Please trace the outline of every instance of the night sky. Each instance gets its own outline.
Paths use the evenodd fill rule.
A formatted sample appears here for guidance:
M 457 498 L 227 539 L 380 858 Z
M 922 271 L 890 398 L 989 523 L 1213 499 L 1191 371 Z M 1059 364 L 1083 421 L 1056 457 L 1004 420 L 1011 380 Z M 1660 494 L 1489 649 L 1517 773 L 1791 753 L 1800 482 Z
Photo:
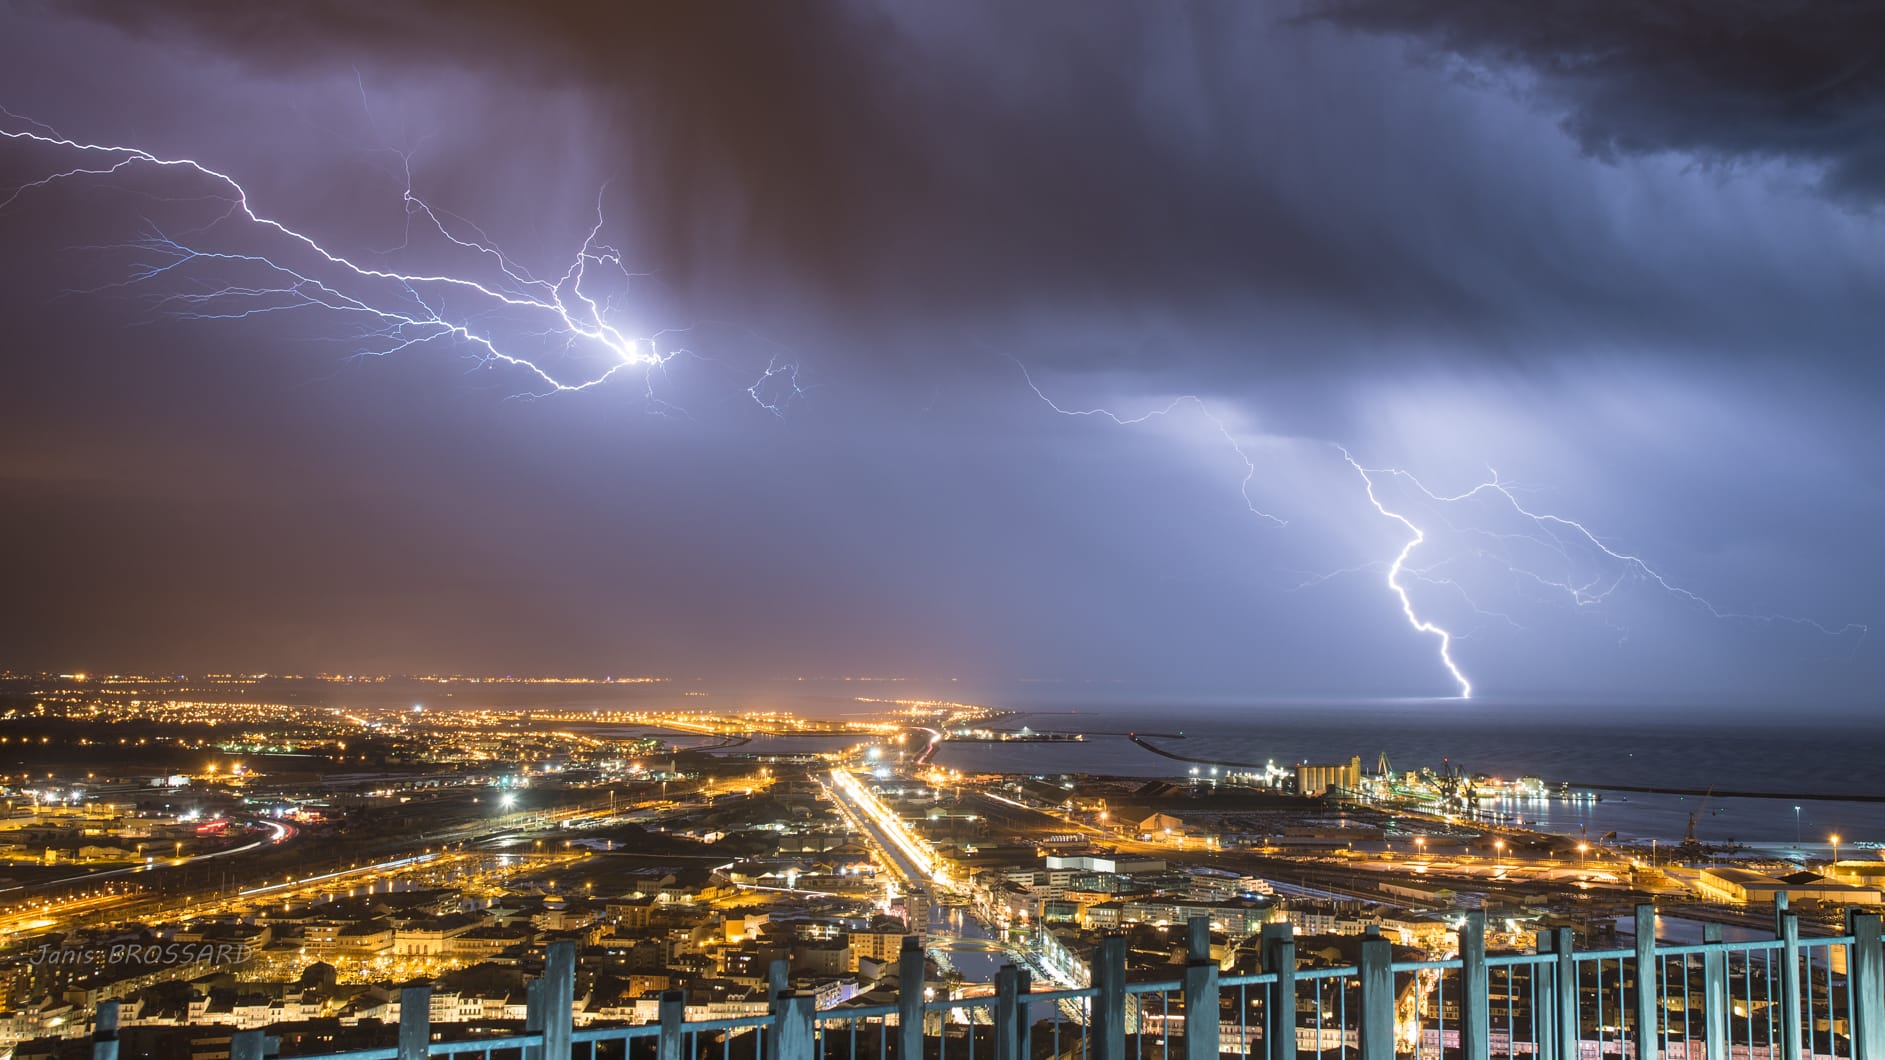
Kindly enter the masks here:
M 191 169 L 140 164 L 27 188 L 0 209 L 0 667 L 50 669 L 653 674 L 735 680 L 842 674 L 903 675 L 988 691 L 1036 682 L 1202 696 L 1451 697 L 1459 686 L 1386 580 L 1411 531 L 1371 505 L 1363 468 L 1402 468 L 1447 497 L 1497 478 L 1525 508 L 1582 524 L 1526 519 L 1495 489 L 1443 503 L 1376 469 L 1376 499 L 1425 533 L 1398 574 L 1417 621 L 1452 633 L 1451 655 L 1482 701 L 1870 706 L 1885 668 L 1880 562 L 1885 159 L 1885 11 L 1875 6 L 1457 1 L 1288 5 L 1025 3 L 524 5 L 520 3 L 0 4 L 0 127 L 193 159 L 239 180 L 252 208 L 368 268 L 509 283 L 493 256 L 448 243 L 401 197 L 407 186 L 465 240 L 501 248 L 520 275 L 559 277 L 591 233 L 621 254 L 597 313 L 668 359 L 571 394 L 451 336 L 388 352 L 356 311 L 254 292 L 282 275 L 233 258 L 195 259 L 149 277 L 153 239 L 285 263 L 374 306 L 401 302 L 397 285 L 324 271 L 284 235 L 229 215 L 229 188 Z M 462 290 L 418 285 L 426 304 L 570 383 L 608 372 L 614 352 Z M 123 157 L 0 139 L 0 190 Z

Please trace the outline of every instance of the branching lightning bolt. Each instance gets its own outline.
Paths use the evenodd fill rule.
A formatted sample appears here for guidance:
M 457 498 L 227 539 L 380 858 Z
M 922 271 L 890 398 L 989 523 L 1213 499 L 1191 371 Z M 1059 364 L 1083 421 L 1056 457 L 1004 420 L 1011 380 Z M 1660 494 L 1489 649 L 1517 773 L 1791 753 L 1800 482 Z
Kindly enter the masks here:
M 1581 522 L 1546 512 L 1533 511 L 1520 500 L 1517 487 L 1502 481 L 1496 469 L 1489 469 L 1490 478 L 1457 495 L 1443 495 L 1431 490 L 1410 473 L 1397 469 L 1374 469 L 1403 479 L 1436 504 L 1455 504 L 1493 493 L 1509 505 L 1512 512 L 1534 525 L 1542 536 L 1502 534 L 1479 528 L 1454 528 L 1460 532 L 1504 540 L 1518 539 L 1544 545 L 1569 559 L 1571 545 L 1586 546 L 1619 566 L 1614 576 L 1597 576 L 1583 583 L 1552 579 L 1520 567 L 1515 570 L 1545 586 L 1564 592 L 1579 608 L 1603 603 L 1633 577 L 1697 606 L 1716 619 L 1797 625 L 1834 638 L 1856 633 L 1862 638 L 1869 633 L 1869 625 L 1850 622 L 1836 628 L 1812 619 L 1792 615 L 1751 613 L 1724 609 L 1698 593 L 1673 582 L 1639 555 L 1616 550 Z
M 634 335 L 617 323 L 613 293 L 603 292 L 594 271 L 616 286 L 646 277 L 629 270 L 622 252 L 600 239 L 605 223 L 599 194 L 594 222 L 560 274 L 540 277 L 501 250 L 478 226 L 430 203 L 413 190 L 409 155 L 404 154 L 406 238 L 389 252 L 410 249 L 413 221 L 436 233 L 473 273 L 378 268 L 330 249 L 315 237 L 255 209 L 248 191 L 233 175 L 191 157 L 166 158 L 136 146 L 82 142 L 0 107 L 9 127 L 0 127 L 0 138 L 78 156 L 75 163 L 0 193 L 0 210 L 34 191 L 62 181 L 115 176 L 140 167 L 191 172 L 207 181 L 227 207 L 219 216 L 187 232 L 167 232 L 150 222 L 141 236 L 119 247 L 137 254 L 126 279 L 94 290 L 131 287 L 166 278 L 185 288 L 156 298 L 159 307 L 188 319 L 238 319 L 297 310 L 321 310 L 356 321 L 359 356 L 387 356 L 432 343 L 451 342 L 472 346 L 478 367 L 509 366 L 533 381 L 527 396 L 577 392 L 599 387 L 626 369 L 640 371 L 649 399 L 671 409 L 653 395 L 654 376 L 687 350 L 662 345 L 676 328 Z M 232 220 L 283 243 L 283 250 L 264 253 L 207 247 L 198 242 L 223 232 Z M 207 280 L 199 266 L 242 270 L 241 282 Z M 749 392 L 768 411 L 779 412 L 779 402 L 762 398 L 760 390 L 776 373 L 772 365 Z M 586 367 L 566 370 L 549 362 L 572 356 Z
M 1034 381 L 1025 364 L 1010 356 L 1022 373 L 1030 390 L 1055 413 L 1071 417 L 1101 417 L 1123 426 L 1132 426 L 1170 415 L 1183 406 L 1193 406 L 1215 429 L 1244 464 L 1245 470 L 1239 489 L 1246 507 L 1251 513 L 1280 527 L 1287 526 L 1287 521 L 1256 506 L 1249 496 L 1249 488 L 1258 468 L 1238 440 L 1221 418 L 1217 416 L 1203 400 L 1195 395 L 1182 395 L 1172 399 L 1164 406 L 1136 416 L 1123 416 L 1104 408 L 1072 409 L 1062 407 L 1046 394 Z
M 1572 548 L 1586 549 L 1615 565 L 1614 573 L 1599 574 L 1583 581 L 1552 577 L 1481 549 L 1473 554 L 1502 564 L 1515 575 L 1564 594 L 1580 609 L 1604 603 L 1633 578 L 1696 606 L 1715 619 L 1798 625 L 1832 638 L 1856 634 L 1861 642 L 1870 630 L 1864 623 L 1849 623 L 1836 627 L 1811 619 L 1791 615 L 1750 613 L 1726 609 L 1673 581 L 1638 555 L 1613 548 L 1583 522 L 1528 507 L 1519 497 L 1519 488 L 1502 480 L 1496 470 L 1489 470 L 1490 479 L 1452 496 L 1432 491 L 1413 474 L 1398 468 L 1365 468 L 1344 448 L 1339 448 L 1345 461 L 1361 476 L 1370 502 L 1384 516 L 1401 523 L 1415 535 L 1387 569 L 1387 585 L 1400 599 L 1404 613 L 1414 629 L 1440 637 L 1442 662 L 1461 687 L 1462 698 L 1470 698 L 1470 683 L 1451 659 L 1450 648 L 1458 636 L 1417 615 L 1401 576 L 1409 575 L 1432 584 L 1458 586 L 1452 579 L 1428 576 L 1438 563 L 1423 570 L 1407 567 L 1408 558 L 1426 539 L 1425 531 L 1404 514 L 1386 507 L 1376 492 L 1375 475 L 1389 475 L 1406 482 L 1434 505 L 1455 505 L 1482 497 L 1496 497 L 1534 531 L 1516 534 L 1456 524 L 1441 514 L 1440 518 L 1454 533 L 1481 536 L 1503 543 L 1518 541 L 1543 547 L 1572 562 Z M 1330 577 L 1367 568 L 1352 568 L 1305 582 L 1303 588 Z M 1513 621 L 1507 616 L 1480 608 L 1467 599 L 1476 612 Z
M 1400 579 L 1407 560 L 1416 548 L 1426 540 L 1425 532 L 1408 518 L 1386 507 L 1376 494 L 1374 481 L 1368 470 L 1355 460 L 1344 447 L 1341 451 L 1345 460 L 1360 474 L 1365 486 L 1367 497 L 1376 510 L 1386 517 L 1401 523 L 1412 535 L 1386 570 L 1386 583 L 1400 601 L 1403 613 L 1415 630 L 1435 636 L 1439 641 L 1439 660 L 1458 685 L 1461 699 L 1471 699 L 1472 683 L 1460 669 L 1452 657 L 1451 651 L 1453 636 L 1448 630 L 1420 617 L 1415 610 L 1411 596 Z
M 1567 596 L 1580 609 L 1602 604 L 1634 579 L 1697 606 L 1714 618 L 1797 625 L 1830 637 L 1866 636 L 1870 628 L 1858 622 L 1833 627 L 1814 620 L 1789 615 L 1745 613 L 1726 609 L 1670 579 L 1640 556 L 1613 548 L 1582 522 L 1529 507 L 1520 495 L 1528 491 L 1490 471 L 1490 479 L 1456 495 L 1437 494 L 1404 469 L 1366 467 L 1339 444 L 1336 449 L 1361 479 L 1367 499 L 1380 515 L 1400 524 L 1411 535 L 1391 561 L 1375 561 L 1339 570 L 1306 575 L 1287 592 L 1302 591 L 1339 577 L 1370 572 L 1380 573 L 1412 630 L 1436 639 L 1440 664 L 1455 683 L 1462 699 L 1471 699 L 1474 685 L 1453 655 L 1455 646 L 1474 632 L 1454 630 L 1419 612 L 1409 582 L 1446 588 L 1458 594 L 1473 613 L 1522 631 L 1525 627 L 1509 614 L 1481 606 L 1463 584 L 1444 570 L 1465 555 L 1502 565 L 1515 577 Z M 1257 467 L 1225 423 L 1196 395 L 1182 395 L 1144 413 L 1127 416 L 1102 407 L 1069 409 L 1052 399 L 1035 382 L 1024 363 L 1012 357 L 1034 395 L 1057 414 L 1073 417 L 1100 417 L 1128 427 L 1173 414 L 1183 406 L 1193 406 L 1213 424 L 1246 466 L 1239 489 L 1250 511 L 1282 527 L 1284 521 L 1257 508 L 1248 495 Z M 1486 538 L 1494 545 L 1446 556 L 1419 566 L 1411 562 L 1417 551 L 1430 542 L 1427 530 L 1398 505 L 1390 507 L 1376 487 L 1383 475 L 1404 481 L 1422 496 L 1449 532 Z M 1493 549 L 1518 543 L 1547 549 L 1571 566 L 1584 559 L 1602 559 L 1610 569 L 1581 581 L 1540 572 Z M 1442 509 L 1483 497 L 1494 497 L 1527 525 L 1527 531 L 1516 533 L 1454 523 Z
M 776 356 L 770 359 L 764 372 L 746 391 L 757 405 L 776 416 L 783 417 L 785 408 L 791 403 L 805 396 L 808 388 L 801 384 L 799 377 L 800 366 L 795 362 L 782 361 Z

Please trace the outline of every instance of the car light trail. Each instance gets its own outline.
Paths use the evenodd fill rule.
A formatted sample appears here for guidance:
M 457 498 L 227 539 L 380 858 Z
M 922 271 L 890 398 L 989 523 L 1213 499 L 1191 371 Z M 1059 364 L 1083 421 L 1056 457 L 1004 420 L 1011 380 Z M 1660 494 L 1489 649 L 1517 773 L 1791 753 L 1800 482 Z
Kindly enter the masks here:
M 939 885 L 949 885 L 950 881 L 947 875 L 937 864 L 935 857 L 919 839 L 910 832 L 901 820 L 859 782 L 853 774 L 841 768 L 834 768 L 829 772 L 833 787 L 876 828 L 876 833 L 891 844 L 920 873 Z

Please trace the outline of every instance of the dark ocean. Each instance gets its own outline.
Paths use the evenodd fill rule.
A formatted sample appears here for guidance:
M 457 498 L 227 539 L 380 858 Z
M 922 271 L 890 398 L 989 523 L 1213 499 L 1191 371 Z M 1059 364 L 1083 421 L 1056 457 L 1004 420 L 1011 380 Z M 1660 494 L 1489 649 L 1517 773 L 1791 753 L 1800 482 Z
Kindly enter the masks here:
M 1371 771 L 1384 751 L 1394 771 L 1450 765 L 1462 771 L 1511 779 L 1526 775 L 1601 793 L 1602 798 L 1530 800 L 1500 809 L 1546 831 L 1680 841 L 1694 812 L 1698 840 L 1804 851 L 1823 857 L 1837 833 L 1841 856 L 1879 856 L 1867 845 L 1885 842 L 1885 802 L 1846 801 L 1839 796 L 1885 798 L 1885 720 L 1854 714 L 1815 716 L 1802 710 L 1731 714 L 1657 708 L 1508 707 L 1441 701 L 1190 707 L 1155 704 L 1047 705 L 1021 711 L 1008 724 L 1090 734 L 1082 743 L 947 744 L 936 757 L 943 766 L 1021 772 L 1085 772 L 1154 777 L 1189 777 L 1189 765 L 1150 753 L 1117 733 L 1163 733 L 1150 741 L 1178 756 L 1231 763 L 1339 762 L 1357 754 Z M 1606 790 L 1607 785 L 1777 794 L 1776 798 L 1660 794 Z

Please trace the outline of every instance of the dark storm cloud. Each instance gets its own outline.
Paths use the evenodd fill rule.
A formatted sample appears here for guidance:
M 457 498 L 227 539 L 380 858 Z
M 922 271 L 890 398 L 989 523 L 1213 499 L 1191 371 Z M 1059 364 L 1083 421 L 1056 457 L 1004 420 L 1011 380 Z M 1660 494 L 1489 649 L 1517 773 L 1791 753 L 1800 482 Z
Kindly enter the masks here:
M 1885 193 L 1885 144 L 1876 133 L 1885 108 L 1885 6 L 1847 0 L 1764 3 L 1753 0 L 1719 3 L 1559 0 L 1511 3 L 1489 0 L 1321 0 L 1313 5 L 1321 17 L 1351 28 L 1417 37 L 1444 51 L 1534 76 L 1539 95 L 1568 111 L 1563 125 L 1587 150 L 1604 157 L 1670 152 L 1716 161 L 1779 160 L 1824 167 L 1828 190 L 1869 204 Z
M 1637 4 L 1591 19 L 1559 7 L 1344 5 L 1323 21 L 1284 5 L 554 5 L 487 4 L 97 5 L 92 16 L 165 47 L 191 41 L 270 79 L 362 68 L 371 86 L 458 70 L 491 87 L 474 105 L 498 144 L 506 130 L 560 119 L 505 100 L 506 87 L 564 88 L 596 113 L 642 204 L 636 254 L 716 307 L 790 297 L 819 304 L 877 352 L 851 372 L 903 357 L 948 370 L 966 338 L 993 338 L 979 358 L 1044 316 L 1055 341 L 1027 352 L 1069 366 L 1153 369 L 1191 386 L 1239 386 L 1387 361 L 1533 365 L 1600 348 L 1763 356 L 1782 343 L 1838 360 L 1869 349 L 1876 322 L 1859 292 L 1815 281 L 1846 266 L 1827 250 L 1801 263 L 1774 260 L 1758 234 L 1736 236 L 1688 209 L 1674 183 L 1625 173 L 1607 186 L 1580 173 L 1537 117 L 1468 94 L 1439 72 L 1405 70 L 1400 44 L 1349 31 L 1430 32 L 1444 47 L 1533 61 L 1587 146 L 1617 153 L 1650 149 L 1825 161 L 1845 186 L 1859 181 L 1872 149 L 1841 133 L 1870 106 L 1873 72 L 1863 61 L 1864 18 L 1764 22 L 1753 10 L 1711 17 Z
M 363 65 L 375 79 L 420 77 L 426 67 L 470 70 L 494 84 L 565 85 L 608 116 L 640 175 L 649 244 L 637 250 L 672 276 L 724 271 L 730 259 L 772 267 L 757 283 L 810 286 L 857 324 L 893 314 L 1032 311 L 1047 303 L 1104 313 L 1150 307 L 1200 320 L 1240 318 L 1254 299 L 1288 306 L 1297 329 L 1391 327 L 1404 317 L 1453 335 L 1503 314 L 1481 291 L 1421 259 L 1427 250 L 1360 222 L 1338 227 L 1299 200 L 1301 189 L 1351 177 L 1351 159 L 1303 157 L 1305 140 L 1328 141 L 1315 127 L 1351 106 L 1354 86 L 1316 74 L 1302 50 L 1330 47 L 1285 24 L 1282 8 L 1145 9 L 1052 4 L 1005 7 L 713 4 L 697 5 L 334 4 L 258 5 L 98 5 L 93 15 L 154 42 L 196 41 L 269 77 Z M 1270 350 L 1271 366 L 1358 350 L 1354 343 L 1308 353 L 1292 342 Z M 537 120 L 487 100 L 493 125 Z M 1280 186 L 1274 171 L 1294 168 L 1296 189 Z M 1363 129 L 1364 142 L 1390 131 Z

